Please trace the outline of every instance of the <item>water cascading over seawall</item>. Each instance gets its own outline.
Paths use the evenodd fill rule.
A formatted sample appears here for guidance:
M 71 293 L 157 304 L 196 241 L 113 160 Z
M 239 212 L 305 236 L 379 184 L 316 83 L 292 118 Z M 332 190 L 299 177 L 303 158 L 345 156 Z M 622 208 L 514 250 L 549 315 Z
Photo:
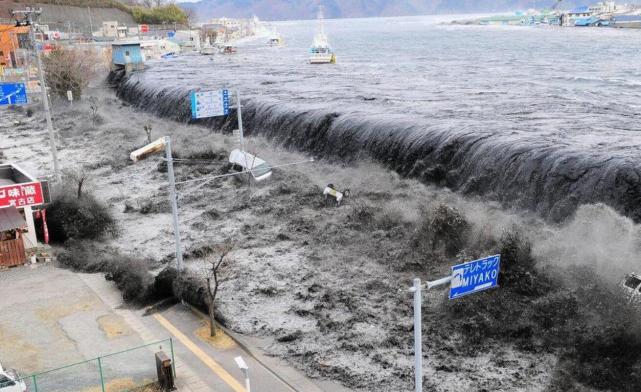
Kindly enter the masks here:
M 455 130 L 430 125 L 429 121 L 414 121 L 402 116 L 353 114 L 348 111 L 325 111 L 319 108 L 306 110 L 299 106 L 260 97 L 246 96 L 243 103 L 243 119 L 246 133 L 263 135 L 285 146 L 326 158 L 353 161 L 365 156 L 369 156 L 404 176 L 415 178 L 427 183 L 445 186 L 461 193 L 499 201 L 506 206 L 531 210 L 552 221 L 559 221 L 571 215 L 580 204 L 603 202 L 636 221 L 641 221 L 641 166 L 630 157 L 579 148 L 570 144 L 563 144 L 544 139 L 523 138 L 509 132 L 499 134 L 478 128 L 469 127 Z M 179 121 L 190 121 L 189 89 L 180 87 L 160 87 L 131 76 L 112 74 L 110 80 L 120 98 L 139 108 Z M 237 127 L 235 115 L 198 121 L 214 129 L 229 132 Z

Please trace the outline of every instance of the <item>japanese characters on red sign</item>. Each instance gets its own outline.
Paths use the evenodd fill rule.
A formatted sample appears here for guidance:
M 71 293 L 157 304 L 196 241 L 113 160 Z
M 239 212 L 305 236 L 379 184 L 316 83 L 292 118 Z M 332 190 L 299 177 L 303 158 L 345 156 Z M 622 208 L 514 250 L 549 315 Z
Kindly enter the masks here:
M 31 183 L 18 184 L 0 187 L 0 208 L 10 206 L 21 207 L 39 205 L 44 203 L 44 200 L 42 186 L 40 182 L 33 182 Z

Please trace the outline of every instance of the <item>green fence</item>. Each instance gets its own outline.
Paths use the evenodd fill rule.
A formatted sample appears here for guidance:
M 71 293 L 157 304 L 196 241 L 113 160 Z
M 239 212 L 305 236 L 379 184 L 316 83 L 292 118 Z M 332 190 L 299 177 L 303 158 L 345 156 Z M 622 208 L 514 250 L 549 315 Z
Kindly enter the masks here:
M 75 363 L 54 369 L 19 378 L 26 386 L 28 392 L 67 392 L 71 391 L 86 392 L 117 392 L 144 391 L 140 387 L 154 383 L 157 379 L 157 373 L 154 353 L 162 350 L 171 357 L 173 370 L 175 377 L 175 366 L 173 346 L 173 342 L 171 338 L 139 346 L 122 351 Z

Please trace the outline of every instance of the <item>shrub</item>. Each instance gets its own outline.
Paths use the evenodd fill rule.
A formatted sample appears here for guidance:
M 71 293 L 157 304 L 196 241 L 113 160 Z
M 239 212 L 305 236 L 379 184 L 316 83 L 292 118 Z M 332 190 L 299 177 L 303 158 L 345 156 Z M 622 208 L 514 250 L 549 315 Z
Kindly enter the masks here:
M 414 245 L 419 251 L 428 252 L 439 250 L 443 250 L 449 256 L 454 256 L 461 250 L 466 243 L 470 228 L 469 224 L 463 215 L 458 209 L 442 204 L 430 210 L 425 210 L 421 212 L 422 219 L 414 235 L 413 241 Z
M 80 99 L 84 89 L 95 74 L 94 67 L 97 61 L 95 57 L 91 51 L 85 51 L 78 49 L 73 49 L 57 48 L 44 58 L 43 61 L 47 86 L 58 95 L 62 97 L 66 97 L 67 91 L 72 91 L 74 99 Z
M 450 320 L 448 324 L 465 338 L 462 349 L 477 351 L 497 340 L 513 344 L 521 350 L 559 354 L 560 358 L 549 391 L 574 390 L 577 384 L 601 390 L 634 391 L 641 382 L 641 315 L 627 304 L 624 298 L 616 289 L 601 282 L 601 278 L 592 269 L 562 269 L 558 267 L 540 268 L 531 252 L 530 242 L 515 228 L 503 234 L 500 242 L 501 264 L 500 288 L 481 294 L 444 302 L 442 310 Z
M 57 259 L 61 265 L 78 271 L 94 273 L 99 272 L 105 273 L 105 278 L 115 283 L 117 288 L 121 291 L 123 298 L 126 302 L 138 304 L 145 304 L 155 300 L 165 298 L 167 289 L 160 283 L 156 286 L 153 275 L 148 271 L 149 261 L 131 256 L 123 255 L 113 249 L 99 249 L 93 242 L 73 240 L 66 241 L 64 249 L 58 252 Z
M 52 242 L 62 243 L 70 239 L 98 239 L 107 234 L 116 235 L 116 222 L 108 208 L 100 202 L 89 192 L 84 192 L 81 198 L 77 198 L 75 187 L 65 187 L 65 189 L 60 190 L 47 209 L 47 220 L 50 236 Z

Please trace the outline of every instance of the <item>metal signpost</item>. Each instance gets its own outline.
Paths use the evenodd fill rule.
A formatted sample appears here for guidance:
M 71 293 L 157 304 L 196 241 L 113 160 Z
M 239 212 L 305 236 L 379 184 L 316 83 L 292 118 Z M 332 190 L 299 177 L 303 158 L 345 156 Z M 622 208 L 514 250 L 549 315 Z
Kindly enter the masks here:
M 227 116 L 230 112 L 230 95 L 227 89 L 197 92 L 193 91 L 190 96 L 191 104 L 192 119 L 196 119 L 220 116 Z M 240 91 L 236 89 L 237 106 L 236 104 L 239 133 L 240 150 L 244 153 L 244 134 L 242 116 L 242 108 Z M 248 164 L 246 155 L 245 157 L 245 163 Z
M 24 104 L 28 103 L 27 94 L 26 88 L 24 83 L 0 83 L 0 105 Z
M 439 287 L 450 283 L 449 299 L 455 299 L 467 295 L 498 287 L 498 278 L 500 270 L 500 255 L 495 255 L 453 266 L 451 276 L 446 277 L 433 281 L 427 282 L 427 289 Z M 409 291 L 414 293 L 414 340 L 415 362 L 415 392 L 422 392 L 423 371 L 422 368 L 422 310 L 421 283 L 420 279 L 414 279 L 413 284 Z

